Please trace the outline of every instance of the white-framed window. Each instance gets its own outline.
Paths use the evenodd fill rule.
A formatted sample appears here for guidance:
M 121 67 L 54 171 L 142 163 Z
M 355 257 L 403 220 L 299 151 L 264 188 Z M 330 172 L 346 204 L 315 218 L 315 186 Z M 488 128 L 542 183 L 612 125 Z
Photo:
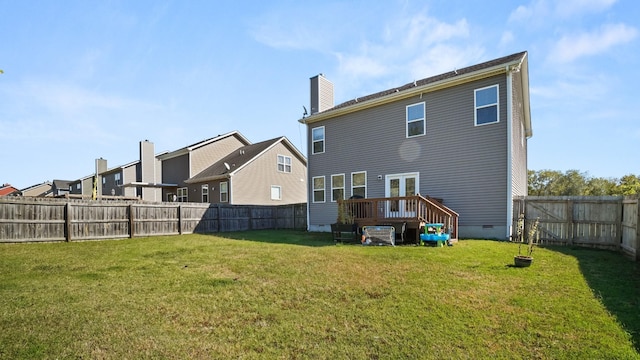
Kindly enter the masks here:
M 323 176 L 312 177 L 313 185 L 313 202 L 316 203 L 324 203 L 325 201 L 325 177 Z
M 345 191 L 345 174 L 336 174 L 331 176 L 332 202 L 336 202 L 339 199 L 344 199 Z
M 202 202 L 204 203 L 208 203 L 209 201 L 209 188 L 207 184 L 205 184 L 201 186 Z
M 79 190 L 81 189 L 81 183 L 77 183 L 76 185 L 76 189 Z
M 279 172 L 291 173 L 292 171 L 292 158 L 289 156 L 281 155 L 277 155 L 277 168 Z
M 321 127 L 313 128 L 312 131 L 312 154 L 317 154 L 324 153 L 325 151 L 325 128 L 326 127 L 322 126 Z
M 106 183 L 106 177 L 102 176 L 102 184 L 105 185 Z
M 426 106 L 424 101 L 420 103 L 414 104 L 406 106 L 406 138 L 412 137 L 426 135 Z
M 271 192 L 271 200 L 281 200 L 282 198 L 282 193 L 281 186 L 273 185 L 272 184 L 270 194 Z
M 494 85 L 474 90 L 475 121 L 475 126 L 495 123 L 499 122 L 499 85 Z
M 361 172 L 355 172 L 351 173 L 351 196 L 358 196 L 366 199 L 366 170 Z
M 188 188 L 186 187 L 182 187 L 184 188 L 179 188 L 177 192 L 177 201 L 180 202 L 187 202 L 188 200 Z
M 116 173 L 114 177 L 115 177 L 115 183 L 117 186 L 121 185 L 121 173 Z
M 221 182 L 220 185 L 220 202 L 227 202 L 229 201 L 228 192 L 228 182 Z

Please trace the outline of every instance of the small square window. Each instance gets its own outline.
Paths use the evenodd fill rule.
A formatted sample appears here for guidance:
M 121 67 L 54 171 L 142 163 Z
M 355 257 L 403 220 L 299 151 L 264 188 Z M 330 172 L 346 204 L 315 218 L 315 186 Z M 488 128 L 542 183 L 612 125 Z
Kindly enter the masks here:
M 272 185 L 271 188 L 271 200 L 280 200 L 282 199 L 281 188 L 280 186 Z
M 278 155 L 277 158 L 277 168 L 279 172 L 291 173 L 292 169 L 291 165 L 292 161 L 291 157 L 283 155 Z

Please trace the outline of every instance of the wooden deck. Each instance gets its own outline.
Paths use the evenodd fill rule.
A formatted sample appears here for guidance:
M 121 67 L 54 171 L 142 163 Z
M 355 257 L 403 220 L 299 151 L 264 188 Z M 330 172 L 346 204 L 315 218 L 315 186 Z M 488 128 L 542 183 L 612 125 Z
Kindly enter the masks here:
M 414 235 L 416 243 L 419 243 L 419 234 L 424 225 L 430 223 L 444 223 L 444 232 L 449 233 L 451 240 L 458 240 L 458 214 L 435 199 L 418 195 L 413 196 L 382 198 L 350 199 L 342 201 L 344 206 L 348 209 L 358 227 L 374 225 L 398 225 L 404 223 L 408 232 Z M 404 241 L 411 241 L 409 238 Z

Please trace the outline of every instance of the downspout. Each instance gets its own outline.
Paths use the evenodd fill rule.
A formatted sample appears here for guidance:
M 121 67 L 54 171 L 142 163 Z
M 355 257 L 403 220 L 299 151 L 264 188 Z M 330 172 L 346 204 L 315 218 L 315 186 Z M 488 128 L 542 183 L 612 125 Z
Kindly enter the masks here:
M 309 126 L 310 125 L 306 124 L 306 133 L 305 140 L 307 143 L 307 165 L 306 169 L 307 181 L 307 188 L 305 189 L 307 196 L 307 207 L 306 211 L 307 231 L 310 231 L 310 206 L 312 202 L 313 197 L 313 193 L 309 192 L 309 188 L 313 188 L 313 181 L 309 181 L 310 179 L 310 166 L 311 160 L 308 140 L 310 136 L 309 130 Z M 294 226 L 295 228 L 295 223 Z
M 513 137 L 513 124 L 512 126 L 513 116 L 512 111 L 513 107 L 512 80 L 513 82 L 512 72 L 507 65 L 507 81 L 506 85 L 507 97 L 507 105 L 506 103 L 507 111 L 507 184 L 506 229 L 506 239 L 508 240 L 512 234 L 513 206 Z
M 227 176 L 228 182 L 228 204 L 233 205 L 233 194 L 234 192 L 232 188 L 233 186 L 232 178 L 232 174 L 228 174 Z

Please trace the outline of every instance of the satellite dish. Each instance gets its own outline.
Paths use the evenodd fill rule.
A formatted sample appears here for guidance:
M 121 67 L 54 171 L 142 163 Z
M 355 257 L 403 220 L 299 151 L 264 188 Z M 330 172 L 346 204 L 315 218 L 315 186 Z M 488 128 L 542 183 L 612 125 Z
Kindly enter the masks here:
M 224 165 L 228 172 L 230 169 L 230 165 L 226 162 L 224 162 Z

